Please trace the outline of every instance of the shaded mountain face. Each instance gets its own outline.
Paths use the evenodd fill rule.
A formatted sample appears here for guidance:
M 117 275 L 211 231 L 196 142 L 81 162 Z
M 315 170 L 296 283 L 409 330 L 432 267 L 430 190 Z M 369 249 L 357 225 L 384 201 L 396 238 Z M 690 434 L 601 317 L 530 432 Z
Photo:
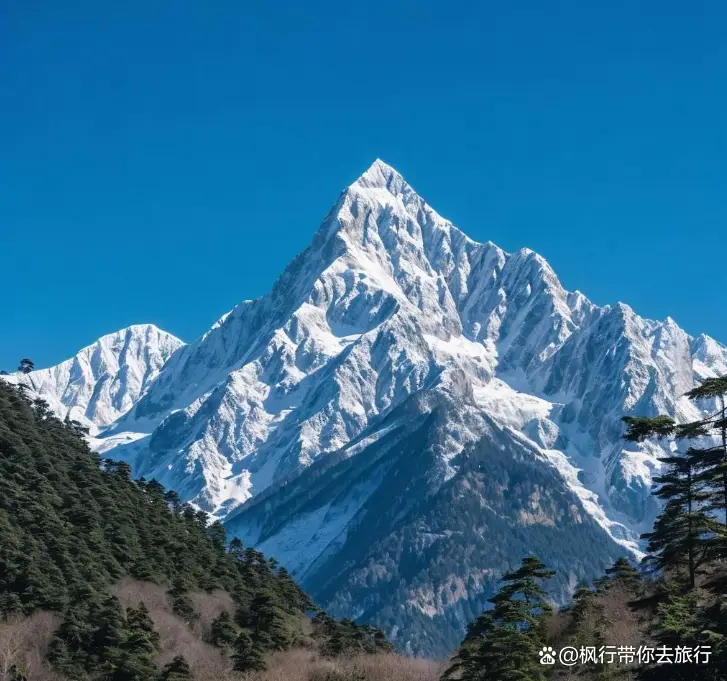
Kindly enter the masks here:
M 623 304 L 599 308 L 578 292 L 565 291 L 545 259 L 526 249 L 510 255 L 491 243 L 476 243 L 429 207 L 394 169 L 378 161 L 340 196 L 308 248 L 291 262 L 268 295 L 236 306 L 201 338 L 173 353 L 131 408 L 97 435 L 93 446 L 105 455 L 130 461 L 137 476 L 153 477 L 199 506 L 225 519 L 228 530 L 276 556 L 331 612 L 379 623 L 405 648 L 428 654 L 444 653 L 459 642 L 465 623 L 481 610 L 499 576 L 532 550 L 561 574 L 553 596 L 564 599 L 579 578 L 591 578 L 622 551 L 639 551 L 636 540 L 657 512 L 649 492 L 661 452 L 657 445 L 623 443 L 621 415 L 669 413 L 680 419 L 697 417 L 694 406 L 681 396 L 699 379 L 726 371 L 727 349 L 709 337 L 691 338 L 674 323 L 644 320 Z
M 484 610 L 503 573 L 514 568 L 518 557 L 534 552 L 559 571 L 550 595 L 562 604 L 580 579 L 590 578 L 624 551 L 586 511 L 541 450 L 525 438 L 509 431 L 481 411 L 463 376 L 449 376 L 452 383 L 414 394 L 370 430 L 343 449 L 320 460 L 289 481 L 268 488 L 227 518 L 226 528 L 248 543 L 273 550 L 277 558 L 295 573 L 308 592 L 339 615 L 379 624 L 404 652 L 441 659 L 457 646 L 466 624 Z M 461 443 L 458 454 L 445 462 L 454 441 Z
M 132 326 L 102 337 L 94 343 L 80 350 L 74 357 L 48 369 L 41 369 L 27 374 L 15 373 L 4 378 L 9 382 L 26 385 L 29 395 L 44 398 L 59 417 L 78 421 L 95 432 L 112 423 L 131 408 L 157 376 L 162 366 L 184 342 L 151 324 Z

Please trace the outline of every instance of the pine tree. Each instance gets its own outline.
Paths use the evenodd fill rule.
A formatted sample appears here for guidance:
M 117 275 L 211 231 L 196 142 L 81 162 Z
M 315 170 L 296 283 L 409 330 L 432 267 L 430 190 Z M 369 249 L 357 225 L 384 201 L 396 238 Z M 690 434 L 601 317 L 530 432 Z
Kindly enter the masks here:
M 693 447 L 691 450 L 695 468 L 700 474 L 700 478 L 709 483 L 711 490 L 711 507 L 721 512 L 723 521 L 727 520 L 727 376 L 717 378 L 708 378 L 695 388 L 687 392 L 685 396 L 696 402 L 714 401 L 717 405 L 717 410 L 702 419 L 678 425 L 671 416 L 659 416 L 654 418 L 638 417 L 624 417 L 624 421 L 627 425 L 627 431 L 624 437 L 629 441 L 640 442 L 649 439 L 675 438 L 679 440 L 701 440 L 710 437 L 717 440 L 718 445 L 701 448 Z
M 79 421 L 70 419 L 67 414 L 64 420 L 64 425 L 70 430 L 81 436 L 87 435 L 91 429 L 82 425 Z
M 605 570 L 609 585 L 619 585 L 626 589 L 629 593 L 636 594 L 642 587 L 643 579 L 637 568 L 625 557 L 620 557 L 613 565 Z
M 188 623 L 196 619 L 197 615 L 194 609 L 194 606 L 188 594 L 188 585 L 182 578 L 178 577 L 173 581 L 172 587 L 168 592 L 172 611 Z
M 708 515 L 704 505 L 709 496 L 695 472 L 695 458 L 689 453 L 684 456 L 672 456 L 659 459 L 667 466 L 667 471 L 655 480 L 659 487 L 654 494 L 664 500 L 665 504 L 654 525 L 653 531 L 642 536 L 648 541 L 646 562 L 651 564 L 658 570 L 671 572 L 679 579 L 684 579 L 690 589 L 696 586 L 696 577 L 700 569 L 709 558 L 717 523 Z
M 148 681 L 157 677 L 157 670 L 152 660 L 142 655 L 138 655 L 133 651 L 124 651 L 120 657 L 112 673 L 105 676 L 113 681 Z
M 595 605 L 597 593 L 591 589 L 584 583 L 580 583 L 573 594 L 571 606 L 568 610 L 570 617 L 569 629 L 572 634 L 575 634 L 581 630 L 587 615 L 591 613 L 597 606 Z
M 20 373 L 27 374 L 34 370 L 34 363 L 31 359 L 25 358 L 19 362 L 18 370 Z
M 151 661 L 154 655 L 159 648 L 160 640 L 159 634 L 155 630 L 147 608 L 142 601 L 137 609 L 128 608 L 126 612 L 126 620 L 127 638 L 124 647 L 135 655 Z
M 290 634 L 286 626 L 286 617 L 274 594 L 266 590 L 257 594 L 251 603 L 249 616 L 252 639 L 256 646 L 264 650 L 283 650 L 290 644 L 291 640 Z
M 227 611 L 223 611 L 211 624 L 210 633 L 210 639 L 213 645 L 222 648 L 227 647 L 233 644 L 237 637 L 237 632 L 233 624 L 232 619 Z
M 708 471 L 706 478 L 711 480 L 719 487 L 719 491 L 715 493 L 716 502 L 714 506 L 719 507 L 725 512 L 724 518 L 727 523 L 727 376 L 719 378 L 709 378 L 703 381 L 699 386 L 688 392 L 686 396 L 695 401 L 700 400 L 715 400 L 718 405 L 717 412 L 699 421 L 681 426 L 678 434 L 682 437 L 698 437 L 706 435 L 716 435 L 720 441 L 717 446 L 701 450 L 701 455 L 707 462 L 706 467 Z
M 364 648 L 365 652 L 370 654 L 387 653 L 393 653 L 394 649 L 393 645 L 387 639 L 383 631 L 375 627 L 368 625 L 363 625 L 358 627 L 364 642 Z
M 221 549 L 225 548 L 227 544 L 226 535 L 226 531 L 223 525 L 218 521 L 212 522 L 207 529 L 207 534 L 216 546 Z
M 250 635 L 243 629 L 238 635 L 235 641 L 234 648 L 234 653 L 232 656 L 234 670 L 242 672 L 255 671 L 261 671 L 266 669 L 263 649 L 255 645 Z
M 714 663 L 719 669 L 727 669 L 727 596 L 723 593 L 716 593 L 712 602 L 707 604 L 701 611 L 702 637 L 706 636 L 707 644 L 712 647 Z
M 143 637 L 147 640 L 145 646 L 152 650 L 158 648 L 159 642 L 159 636 L 155 629 L 145 602 L 140 602 L 138 608 L 127 608 L 126 615 L 127 628 L 132 636 L 137 635 Z M 137 645 L 141 645 L 140 641 Z
M 545 640 L 545 629 L 546 617 L 551 611 L 540 583 L 552 577 L 554 573 L 546 570 L 544 565 L 535 557 L 526 557 L 517 571 L 506 574 L 503 578 L 505 584 L 497 594 L 488 601 L 494 606 L 478 618 L 469 629 L 467 635 L 450 668 L 444 675 L 450 677 L 457 671 L 462 681 L 484 680 L 491 681 L 539 681 L 545 678 L 543 668 L 539 661 L 538 652 Z
M 599 647 L 605 644 L 604 630 L 611 624 L 606 612 L 601 598 L 604 592 L 613 586 L 614 582 L 609 577 L 605 577 L 603 586 L 598 590 L 593 590 L 583 583 L 577 586 L 573 596 L 571 606 L 566 610 L 569 616 L 566 630 L 567 644 L 580 650 L 583 647 Z M 590 662 L 582 666 L 580 670 L 588 678 L 597 678 L 603 670 L 600 665 Z
M 192 681 L 193 677 L 191 670 L 186 660 L 182 655 L 177 655 L 171 662 L 164 666 L 160 677 L 161 681 Z
M 661 484 L 656 494 L 667 501 L 649 536 L 648 560 L 664 572 L 658 590 L 651 600 L 656 602 L 656 612 L 650 623 L 650 634 L 659 645 L 668 646 L 712 645 L 713 664 L 683 670 L 655 664 L 642 670 L 641 678 L 648 679 L 690 681 L 724 679 L 714 670 L 727 668 L 727 578 L 720 566 L 727 557 L 726 527 L 727 511 L 727 377 L 708 379 L 685 395 L 693 401 L 713 400 L 718 408 L 704 419 L 678 425 L 669 417 L 624 419 L 628 425 L 626 440 L 639 441 L 652 437 L 670 437 L 697 441 L 684 455 L 674 455 L 663 460 L 668 466 L 667 473 L 656 481 Z M 712 593 L 708 594 L 697 587 L 697 576 L 703 571 L 709 574 L 704 584 Z
M 242 541 L 238 537 L 234 537 L 230 542 L 228 548 L 230 553 L 236 557 L 240 560 L 244 560 L 244 546 Z
M 174 511 L 178 510 L 180 503 L 180 496 L 175 490 L 169 490 L 164 493 L 164 500 Z
M 52 415 L 49 403 L 45 400 L 41 398 L 37 398 L 33 400 L 33 407 L 37 415 L 41 418 L 45 418 Z
M 95 630 L 88 643 L 87 652 L 88 657 L 97 662 L 95 663 L 102 672 L 111 675 L 116 668 L 123 654 L 122 650 L 127 637 L 126 632 L 126 625 L 123 612 L 117 599 L 112 596 L 106 596 L 103 601 L 98 615 L 94 618 Z
M 649 633 L 656 646 L 666 646 L 669 650 L 680 646 L 695 647 L 708 643 L 703 633 L 703 620 L 698 603 L 699 597 L 697 589 L 685 592 L 681 585 L 667 581 L 663 584 L 667 591 L 661 594 L 655 613 L 650 619 Z M 720 675 L 714 676 L 711 669 L 701 665 L 674 665 L 650 664 L 640 669 L 639 678 L 645 681 L 720 681 L 725 678 Z

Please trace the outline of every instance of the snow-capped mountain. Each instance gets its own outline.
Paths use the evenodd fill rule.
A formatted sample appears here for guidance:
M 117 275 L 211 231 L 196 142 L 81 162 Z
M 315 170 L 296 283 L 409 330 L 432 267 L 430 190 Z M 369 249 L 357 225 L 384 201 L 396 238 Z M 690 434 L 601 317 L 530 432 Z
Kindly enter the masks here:
M 554 596 L 564 599 L 578 580 L 591 578 L 622 551 L 638 552 L 637 535 L 650 525 L 656 510 L 649 491 L 661 452 L 655 444 L 627 445 L 622 440 L 622 415 L 670 413 L 681 419 L 696 416 L 695 406 L 681 396 L 703 377 L 727 373 L 727 348 L 707 336 L 692 338 L 671 321 L 644 320 L 624 304 L 599 308 L 578 292 L 566 292 L 546 260 L 526 248 L 510 255 L 491 243 L 477 243 L 439 215 L 389 166 L 379 160 L 342 193 L 306 250 L 292 261 L 267 295 L 237 305 L 199 339 L 173 353 L 156 375 L 138 390 L 133 408 L 118 409 L 117 417 L 92 443 L 105 455 L 130 461 L 137 476 L 153 477 L 202 508 L 224 518 L 228 531 L 278 557 L 328 611 L 380 624 L 410 651 L 443 654 L 460 640 L 464 624 L 481 610 L 500 576 L 531 550 L 559 571 Z
M 50 368 L 37 370 L 27 374 L 17 373 L 4 377 L 7 381 L 27 386 L 29 395 L 44 398 L 59 417 L 75 420 L 90 428 L 93 433 L 115 421 L 135 404 L 149 384 L 155 379 L 160 369 L 173 353 L 184 344 L 181 340 L 151 324 L 132 326 L 104 336 L 81 350 L 72 358 Z
M 168 362 L 135 407 L 112 428 L 115 434 L 98 445 L 133 462 L 139 474 L 157 476 L 211 512 L 222 513 L 329 452 L 341 449 L 414 392 L 448 382 L 448 376 L 462 370 L 482 410 L 547 450 L 558 444 L 607 512 L 619 511 L 636 522 L 648 517 L 649 489 L 656 452 L 646 448 L 625 452 L 621 438 L 623 413 L 666 413 L 689 415 L 694 407 L 680 397 L 700 376 L 723 369 L 727 350 L 711 338 L 692 339 L 668 318 L 665 323 L 643 320 L 624 304 L 599 308 L 578 292 L 566 292 L 545 259 L 527 249 L 509 255 L 492 243 L 478 244 L 431 209 L 393 169 L 378 160 L 339 197 L 308 249 L 294 259 L 267 296 L 239 304 L 197 341 L 183 348 Z M 464 444 L 457 440 L 444 458 L 447 463 Z M 521 406 L 527 395 L 539 405 L 530 412 Z M 118 446 L 119 436 L 133 438 L 134 444 Z

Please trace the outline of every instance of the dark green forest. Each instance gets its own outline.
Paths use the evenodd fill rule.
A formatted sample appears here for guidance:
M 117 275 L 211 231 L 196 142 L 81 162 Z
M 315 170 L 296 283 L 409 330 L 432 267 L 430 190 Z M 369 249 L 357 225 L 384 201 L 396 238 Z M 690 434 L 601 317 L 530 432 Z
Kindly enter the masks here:
M 224 528 L 152 480 L 132 480 L 129 464 L 102 459 L 90 450 L 77 423 L 55 419 L 43 400 L 29 400 L 22 389 L 0 382 L 0 680 L 167 681 L 267 678 L 331 681 L 403 680 L 433 681 L 441 672 L 396 655 L 381 630 L 347 620 L 335 620 L 319 609 L 277 562 L 236 539 L 228 542 Z M 669 445 L 653 492 L 663 501 L 662 511 L 645 540 L 648 554 L 639 567 L 622 557 L 592 584 L 578 584 L 569 607 L 554 612 L 545 587 L 556 575 L 534 555 L 525 556 L 521 565 L 503 576 L 500 589 L 489 601 L 488 608 L 469 625 L 466 637 L 442 673 L 442 679 L 469 681 L 543 681 L 550 679 L 717 681 L 727 680 L 727 378 L 708 380 L 687 395 L 711 414 L 697 422 L 677 425 L 671 417 L 625 418 L 625 439 L 636 442 L 655 439 Z M 16 643 L 19 630 L 42 650 L 42 667 L 30 664 Z M 223 674 L 200 673 L 199 647 L 211 652 Z M 578 664 L 563 665 L 557 654 L 568 646 L 580 655 Z M 670 650 L 668 663 L 658 651 Z
M 217 649 L 232 673 L 264 670 L 270 654 L 295 647 L 315 649 L 324 657 L 391 651 L 391 646 L 379 630 L 349 621 L 335 621 L 317 608 L 276 561 L 234 539 L 228 542 L 220 522 L 210 522 L 206 514 L 180 502 L 178 495 L 152 480 L 132 480 L 129 464 L 102 459 L 88 448 L 78 424 L 54 418 L 44 400 L 29 401 L 22 389 L 0 382 L 0 676 L 3 681 L 28 681 L 32 678 L 102 679 L 116 681 L 192 680 L 194 674 L 182 650 L 164 665 L 159 663 L 160 636 L 141 593 L 151 584 L 164 594 L 170 618 L 193 631 L 202 631 L 205 646 Z M 37 613 L 48 613 L 55 623 L 43 655 L 48 667 L 48 675 L 30 674 L 20 656 L 13 657 L 15 635 L 27 622 L 38 621 Z M 204 593 L 229 603 L 204 629 L 195 624 L 202 616 L 197 605 Z M 123 606 L 114 589 L 119 583 L 132 584 L 132 605 Z

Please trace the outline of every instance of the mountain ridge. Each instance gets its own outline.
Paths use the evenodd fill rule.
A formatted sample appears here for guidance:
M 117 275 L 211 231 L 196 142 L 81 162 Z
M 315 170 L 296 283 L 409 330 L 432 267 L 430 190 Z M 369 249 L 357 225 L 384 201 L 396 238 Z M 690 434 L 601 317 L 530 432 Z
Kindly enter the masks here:
M 180 339 L 152 324 L 136 324 L 105 335 L 81 349 L 71 358 L 51 367 L 35 370 L 29 373 L 16 372 L 4 377 L 6 381 L 25 386 L 32 395 L 46 400 L 54 413 L 61 418 L 76 420 L 94 432 L 114 422 L 135 404 L 172 354 L 184 344 Z
M 229 531 L 279 557 L 327 609 L 342 616 L 355 615 L 382 626 L 412 650 L 428 645 L 444 653 L 459 640 L 462 626 L 481 608 L 498 575 L 521 559 L 511 553 L 551 537 L 542 557 L 562 564 L 564 575 L 554 589 L 562 600 L 578 580 L 591 577 L 622 551 L 639 552 L 638 534 L 649 526 L 657 509 L 649 492 L 662 450 L 652 443 L 625 446 L 621 439 L 621 415 L 669 413 L 679 419 L 695 418 L 694 406 L 681 396 L 697 381 L 727 369 L 727 348 L 708 336 L 690 337 L 669 318 L 663 322 L 642 319 L 625 303 L 599 307 L 578 291 L 567 292 L 546 260 L 528 248 L 509 254 L 490 242 L 478 243 L 435 212 L 394 169 L 379 160 L 341 193 L 308 246 L 285 269 L 267 295 L 240 303 L 195 341 L 173 353 L 131 406 L 92 441 L 99 453 L 129 462 L 136 473 L 178 490 L 183 498 L 224 519 Z M 477 536 L 447 510 L 457 506 L 476 528 L 489 518 Z M 556 545 L 564 540 L 589 550 L 587 561 Z M 397 561 L 408 555 L 410 570 L 401 574 Z M 473 547 L 471 555 L 461 554 L 464 538 Z M 456 597 L 441 595 L 447 583 Z M 305 552 L 295 547 L 307 536 Z

